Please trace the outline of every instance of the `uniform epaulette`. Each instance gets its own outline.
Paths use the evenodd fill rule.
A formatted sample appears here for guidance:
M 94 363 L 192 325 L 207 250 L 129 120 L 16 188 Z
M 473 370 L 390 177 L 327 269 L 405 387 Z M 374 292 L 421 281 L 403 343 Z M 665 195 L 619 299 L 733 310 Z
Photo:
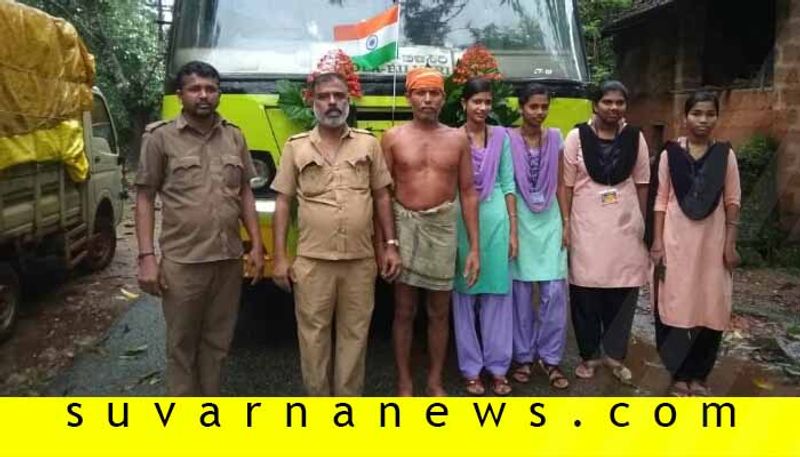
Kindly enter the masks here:
M 307 137 L 309 136 L 310 132 L 303 132 L 294 135 L 289 138 L 288 141 L 291 141 Z
M 356 128 L 351 128 L 351 131 L 356 133 L 365 134 L 372 136 L 374 136 L 374 134 L 372 131 L 364 129 Z
M 170 123 L 174 121 L 170 120 L 160 120 L 162 121 L 157 121 L 147 125 L 144 130 L 146 131 L 144 132 L 150 133 L 161 127 Z
M 239 126 L 227 120 L 222 120 L 223 124 L 229 126 L 233 127 L 239 130 L 241 130 Z

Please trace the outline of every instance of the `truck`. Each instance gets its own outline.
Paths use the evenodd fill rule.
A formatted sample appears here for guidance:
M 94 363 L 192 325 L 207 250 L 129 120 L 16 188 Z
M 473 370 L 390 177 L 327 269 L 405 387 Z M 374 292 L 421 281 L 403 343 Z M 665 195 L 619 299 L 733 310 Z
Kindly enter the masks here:
M 74 28 L 65 21 L 50 16 L 36 9 L 12 2 L 0 2 L 0 23 L 9 26 L 0 31 L 0 39 L 9 45 L 0 47 L 0 95 L 0 169 L 0 342 L 11 336 L 21 303 L 21 288 L 26 272 L 36 268 L 42 261 L 56 259 L 59 265 L 68 270 L 81 268 L 88 271 L 102 270 L 112 261 L 116 248 L 116 228 L 122 217 L 125 194 L 123 179 L 123 161 L 120 157 L 116 129 L 103 94 L 93 85 L 94 62 Z

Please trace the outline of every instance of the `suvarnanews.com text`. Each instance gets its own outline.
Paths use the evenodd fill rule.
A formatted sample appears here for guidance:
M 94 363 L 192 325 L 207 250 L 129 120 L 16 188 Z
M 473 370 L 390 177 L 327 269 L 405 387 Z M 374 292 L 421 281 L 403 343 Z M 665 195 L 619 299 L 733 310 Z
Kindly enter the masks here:
M 224 428 L 227 422 L 245 423 L 247 428 L 258 428 L 268 414 L 271 424 L 276 417 L 285 428 L 306 428 L 313 419 L 315 425 L 329 426 L 340 428 L 363 426 L 386 428 L 403 428 L 409 419 L 426 427 L 439 428 L 448 427 L 448 420 L 453 417 L 446 402 L 433 401 L 407 412 L 399 402 L 377 400 L 366 405 L 362 402 L 357 407 L 343 400 L 327 406 L 292 400 L 280 403 L 280 408 L 273 402 L 268 409 L 259 401 L 244 401 L 237 405 L 226 402 L 224 406 L 211 401 L 191 405 L 174 401 L 154 401 L 150 404 L 138 402 L 133 405 L 126 401 L 111 401 L 104 404 L 93 404 L 90 409 L 77 400 L 65 405 L 65 426 L 78 428 L 88 425 L 95 427 L 125 428 L 136 426 L 137 422 L 157 420 L 167 429 L 175 416 L 190 416 L 202 428 Z M 648 415 L 636 414 L 637 420 L 632 419 L 631 408 L 643 409 L 643 405 L 621 401 L 610 404 L 602 413 L 607 421 L 606 426 L 616 428 L 633 428 L 646 422 L 645 417 L 658 427 L 667 428 L 682 424 L 706 428 L 736 428 L 736 411 L 733 403 L 712 401 L 688 404 L 681 404 L 664 401 L 647 407 Z M 534 428 L 546 427 L 555 419 L 548 416 L 547 402 L 473 401 L 467 417 L 458 418 L 471 420 L 481 428 L 490 427 L 500 428 L 512 422 L 518 426 L 521 417 L 525 418 L 525 425 Z M 568 419 L 576 429 L 583 425 L 578 413 Z M 525 415 L 509 414 L 510 408 L 526 408 Z M 368 415 L 375 423 L 364 424 L 364 418 Z M 565 420 L 563 411 L 558 419 Z

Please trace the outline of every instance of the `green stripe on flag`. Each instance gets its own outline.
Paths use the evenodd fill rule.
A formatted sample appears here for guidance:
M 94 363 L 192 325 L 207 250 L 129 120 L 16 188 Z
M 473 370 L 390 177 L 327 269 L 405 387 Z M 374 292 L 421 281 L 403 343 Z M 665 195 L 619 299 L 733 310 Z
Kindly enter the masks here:
M 396 41 L 387 44 L 366 54 L 355 56 L 352 59 L 355 64 L 362 70 L 372 70 L 376 69 L 382 65 L 395 59 L 397 50 L 397 42 Z

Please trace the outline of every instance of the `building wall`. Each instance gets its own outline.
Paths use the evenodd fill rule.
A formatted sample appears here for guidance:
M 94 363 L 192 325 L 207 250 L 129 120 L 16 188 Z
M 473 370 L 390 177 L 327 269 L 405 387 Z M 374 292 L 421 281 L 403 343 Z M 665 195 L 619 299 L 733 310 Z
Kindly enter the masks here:
M 776 112 L 775 134 L 782 141 L 778 156 L 778 192 L 782 226 L 791 232 L 794 239 L 800 239 L 800 0 L 786 0 L 781 6 L 783 14 L 778 13 L 781 18 L 777 27 L 776 44 L 776 60 L 774 82 L 776 96 L 775 105 Z
M 629 121 L 642 127 L 652 151 L 664 140 L 674 138 L 682 133 L 683 105 L 689 92 L 700 86 L 702 79 L 699 63 L 702 57 L 704 24 L 707 12 L 703 2 L 677 0 L 673 8 L 649 20 L 644 24 L 615 34 L 614 41 L 620 79 L 632 90 L 628 116 Z M 765 133 L 777 138 L 781 145 L 778 155 L 778 175 L 777 192 L 783 225 L 796 239 L 800 239 L 800 0 L 781 0 L 776 27 L 775 64 L 773 84 L 766 88 L 724 90 L 720 93 L 721 115 L 715 136 L 732 142 L 735 148 L 755 133 Z

